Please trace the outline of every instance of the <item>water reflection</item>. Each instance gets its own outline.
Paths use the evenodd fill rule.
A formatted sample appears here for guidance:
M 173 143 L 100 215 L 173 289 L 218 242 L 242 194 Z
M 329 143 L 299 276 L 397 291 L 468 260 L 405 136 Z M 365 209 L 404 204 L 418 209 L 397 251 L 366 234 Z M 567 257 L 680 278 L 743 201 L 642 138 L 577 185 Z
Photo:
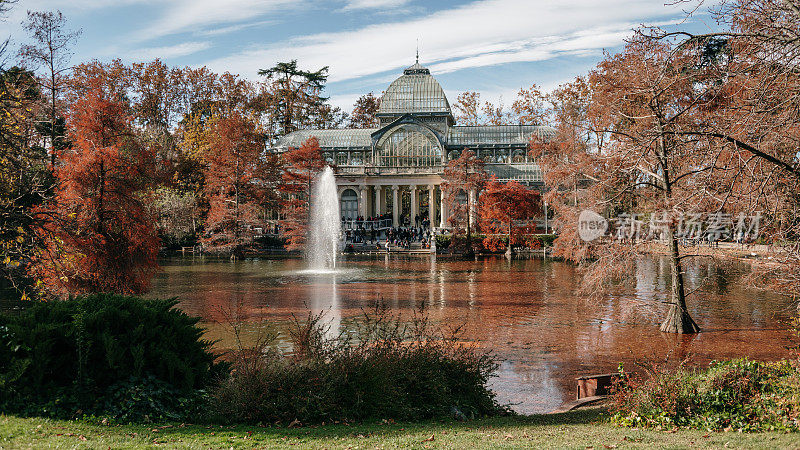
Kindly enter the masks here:
M 325 311 L 331 334 L 347 330 L 348 320 L 380 300 L 396 311 L 407 315 L 423 303 L 433 324 L 465 327 L 465 338 L 476 345 L 493 350 L 503 361 L 493 386 L 502 401 L 516 404 L 515 410 L 526 413 L 547 411 L 574 397 L 575 377 L 586 374 L 614 371 L 620 361 L 629 365 L 643 358 L 679 360 L 687 359 L 700 364 L 714 359 L 747 355 L 761 360 L 787 355 L 788 335 L 786 328 L 793 310 L 788 298 L 750 290 L 730 280 L 741 268 L 702 263 L 686 267 L 689 290 L 700 289 L 689 300 L 689 309 L 704 332 L 692 338 L 660 334 L 657 329 L 665 311 L 670 267 L 663 260 L 646 258 L 636 262 L 635 283 L 604 296 L 577 296 L 578 276 L 573 266 L 547 260 L 517 260 L 491 259 L 464 261 L 432 256 L 415 258 L 383 255 L 372 258 L 345 260 L 342 271 L 328 275 L 301 274 L 302 260 L 274 260 L 218 261 L 198 259 L 175 259 L 163 261 L 164 270 L 155 280 L 152 295 L 164 297 L 179 296 L 183 310 L 205 318 L 212 338 L 223 339 L 219 346 L 228 345 L 220 328 L 220 311 L 237 306 L 247 320 L 284 332 L 292 314 L 303 317 L 310 311 Z
M 337 275 L 333 274 L 314 277 L 311 282 L 312 288 L 308 308 L 312 314 L 324 313 L 324 326 L 326 330 L 326 338 L 333 338 L 339 335 L 341 328 L 342 317 L 339 305 Z

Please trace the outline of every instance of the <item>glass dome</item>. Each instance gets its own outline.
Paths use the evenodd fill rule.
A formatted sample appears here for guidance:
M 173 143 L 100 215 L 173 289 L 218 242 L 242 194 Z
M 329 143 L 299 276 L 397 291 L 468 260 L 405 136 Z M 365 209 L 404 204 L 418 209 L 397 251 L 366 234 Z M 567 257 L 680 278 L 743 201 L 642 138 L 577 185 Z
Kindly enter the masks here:
M 404 74 L 392 82 L 381 99 L 378 114 L 430 113 L 440 113 L 451 114 L 451 109 L 442 87 L 430 73 L 428 69 L 417 63 L 404 70 Z

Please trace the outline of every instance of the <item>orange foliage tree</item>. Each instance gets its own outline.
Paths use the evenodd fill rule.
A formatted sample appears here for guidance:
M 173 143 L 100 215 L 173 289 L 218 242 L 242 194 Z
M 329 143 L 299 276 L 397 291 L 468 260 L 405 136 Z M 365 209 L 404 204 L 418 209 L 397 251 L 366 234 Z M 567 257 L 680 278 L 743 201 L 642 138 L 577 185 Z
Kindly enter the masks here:
M 371 92 L 358 98 L 350 115 L 348 127 L 351 128 L 370 128 L 379 126 L 379 121 L 376 115 L 379 109 L 380 103 L 380 98 L 374 96 L 372 92 Z
M 484 246 L 491 250 L 496 251 L 505 247 L 510 256 L 512 246 L 525 244 L 516 231 L 515 221 L 522 221 L 530 219 L 540 212 L 540 194 L 514 181 L 506 183 L 499 182 L 495 176 L 491 178 L 480 198 L 480 213 L 482 230 L 489 235 L 484 240 Z M 503 244 L 499 237 L 505 234 L 508 238 L 508 244 Z
M 209 205 L 204 244 L 215 251 L 229 252 L 239 257 L 245 245 L 251 242 L 254 235 L 246 230 L 259 225 L 258 214 L 260 207 L 275 203 L 277 199 L 274 188 L 277 184 L 279 172 L 277 159 L 271 155 L 262 155 L 263 138 L 252 120 L 235 112 L 228 117 L 212 119 L 210 138 L 210 144 L 204 153 L 207 166 L 205 173 L 205 189 Z
M 327 165 L 321 154 L 318 139 L 311 137 L 299 148 L 290 150 L 283 154 L 284 169 L 282 182 L 279 188 L 284 196 L 281 207 L 283 217 L 280 223 L 282 235 L 287 240 L 287 250 L 299 250 L 303 248 L 306 242 L 307 228 L 310 210 L 310 201 L 313 179 Z
M 131 116 L 125 104 L 106 91 L 98 80 L 94 80 L 94 89 L 88 89 L 81 98 L 72 104 L 69 117 L 70 137 L 75 147 L 64 156 L 64 163 L 57 168 L 58 185 L 52 207 L 40 208 L 37 212 L 45 224 L 39 232 L 49 243 L 34 259 L 33 271 L 48 292 L 64 295 L 75 293 L 110 292 L 136 294 L 147 291 L 151 279 L 158 268 L 156 260 L 159 243 L 152 219 L 145 208 L 146 195 L 155 166 L 152 152 L 140 145 L 132 135 Z
M 475 212 L 474 198 L 470 203 L 470 193 L 477 197 L 485 184 L 487 176 L 484 170 L 484 163 L 472 151 L 465 149 L 460 157 L 449 161 L 442 174 L 443 182 L 441 186 L 445 196 L 445 203 L 450 211 L 448 221 L 453 227 L 453 235 L 465 234 L 465 255 L 470 255 L 474 253 L 472 240 L 473 224 Z

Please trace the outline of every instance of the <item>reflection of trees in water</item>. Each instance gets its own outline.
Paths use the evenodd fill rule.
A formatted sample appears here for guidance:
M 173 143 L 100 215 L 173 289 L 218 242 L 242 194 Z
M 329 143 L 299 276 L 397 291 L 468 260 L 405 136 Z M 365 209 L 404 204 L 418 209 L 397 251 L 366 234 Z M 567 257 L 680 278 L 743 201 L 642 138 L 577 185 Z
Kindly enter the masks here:
M 181 296 L 184 310 L 213 320 L 220 306 L 242 303 L 247 319 L 285 334 L 291 312 L 304 319 L 308 309 L 325 310 L 332 323 L 331 334 L 354 329 L 354 318 L 380 298 L 394 311 L 408 316 L 422 302 L 433 325 L 465 325 L 467 339 L 505 359 L 500 379 L 494 382 L 509 401 L 522 398 L 521 411 L 542 411 L 556 398 L 570 399 L 574 394 L 576 375 L 614 371 L 620 361 L 631 367 L 634 359 L 681 359 L 691 354 L 699 361 L 736 356 L 772 357 L 782 352 L 786 334 L 779 321 L 788 318 L 790 300 L 744 288 L 729 277 L 728 268 L 703 262 L 686 265 L 691 290 L 710 277 L 713 281 L 691 297 L 688 305 L 705 330 L 693 340 L 666 339 L 657 329 L 665 307 L 662 302 L 669 287 L 669 268 L 661 258 L 643 259 L 637 263 L 635 284 L 596 298 L 576 294 L 580 276 L 574 266 L 555 261 L 536 259 L 507 261 L 501 258 L 466 261 L 438 257 L 404 258 L 382 256 L 372 260 L 348 260 L 343 264 L 356 272 L 339 275 L 334 280 L 295 275 L 294 271 L 302 268 L 300 261 L 218 261 L 192 265 L 165 265 L 165 270 L 155 282 L 155 297 Z

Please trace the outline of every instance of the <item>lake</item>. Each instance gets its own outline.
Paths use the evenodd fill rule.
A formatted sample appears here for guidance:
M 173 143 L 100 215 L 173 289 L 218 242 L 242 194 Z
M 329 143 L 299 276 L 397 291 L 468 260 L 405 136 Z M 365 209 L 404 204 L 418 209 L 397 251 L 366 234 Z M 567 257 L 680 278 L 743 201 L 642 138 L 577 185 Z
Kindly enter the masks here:
M 703 331 L 699 335 L 683 337 L 659 333 L 658 326 L 667 309 L 668 267 L 664 259 L 646 258 L 637 262 L 635 283 L 603 295 L 576 295 L 581 276 L 571 264 L 549 260 L 488 258 L 468 261 L 432 256 L 377 255 L 343 258 L 336 275 L 305 273 L 302 259 L 258 258 L 234 261 L 197 257 L 162 259 L 163 270 L 154 280 L 150 297 L 178 297 L 183 311 L 202 317 L 209 336 L 221 350 L 234 346 L 229 323 L 243 320 L 249 333 L 268 331 L 282 333 L 279 343 L 286 344 L 285 334 L 293 315 L 303 319 L 311 311 L 324 311 L 332 333 L 348 329 L 353 319 L 379 301 L 407 318 L 421 303 L 433 323 L 442 326 L 464 326 L 464 340 L 493 352 L 501 360 L 498 375 L 491 383 L 500 400 L 521 413 L 549 412 L 575 396 L 577 376 L 617 371 L 619 362 L 634 370 L 636 361 L 686 361 L 690 364 L 705 364 L 710 360 L 746 356 L 763 361 L 787 356 L 790 343 L 789 322 L 798 313 L 790 298 L 746 287 L 736 281 L 743 268 L 734 264 L 692 264 L 686 269 L 689 288 L 698 290 L 688 299 L 690 312 Z

